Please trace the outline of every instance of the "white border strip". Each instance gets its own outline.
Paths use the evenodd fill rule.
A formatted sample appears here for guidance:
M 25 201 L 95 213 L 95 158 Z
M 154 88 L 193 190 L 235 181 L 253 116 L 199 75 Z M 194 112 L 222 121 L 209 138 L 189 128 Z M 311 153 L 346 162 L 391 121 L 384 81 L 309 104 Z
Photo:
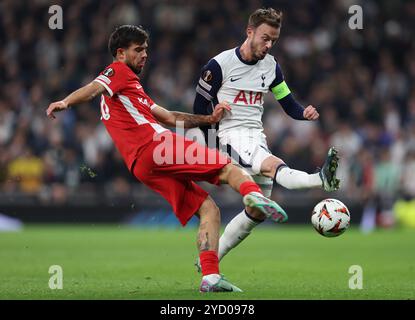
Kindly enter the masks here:
M 112 91 L 106 83 L 101 80 L 97 78 L 92 81 L 94 81 L 100 83 L 107 91 L 111 97 L 113 96 L 113 92 Z

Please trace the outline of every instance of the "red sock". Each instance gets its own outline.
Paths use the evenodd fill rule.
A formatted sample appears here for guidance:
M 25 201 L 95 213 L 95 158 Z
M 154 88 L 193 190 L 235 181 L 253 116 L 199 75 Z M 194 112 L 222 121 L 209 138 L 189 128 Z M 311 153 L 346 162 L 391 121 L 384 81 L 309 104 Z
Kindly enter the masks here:
M 201 252 L 199 256 L 200 258 L 200 262 L 203 276 L 211 274 L 219 274 L 219 260 L 216 251 L 211 250 L 209 251 L 205 251 Z
M 251 181 L 247 181 L 245 182 L 241 183 L 239 191 L 242 196 L 244 196 L 249 193 L 254 192 L 260 192 L 258 193 L 262 194 L 262 192 L 260 188 L 255 182 Z

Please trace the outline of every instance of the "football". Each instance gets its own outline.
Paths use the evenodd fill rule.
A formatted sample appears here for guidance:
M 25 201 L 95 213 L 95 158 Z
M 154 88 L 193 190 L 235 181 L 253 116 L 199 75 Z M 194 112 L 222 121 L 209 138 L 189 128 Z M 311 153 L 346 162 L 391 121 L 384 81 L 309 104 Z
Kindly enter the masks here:
M 340 201 L 336 199 L 325 199 L 318 203 L 314 208 L 312 213 L 311 220 L 313 226 L 317 232 L 326 237 L 336 237 L 340 235 L 346 231 L 350 224 L 350 213 L 347 207 Z

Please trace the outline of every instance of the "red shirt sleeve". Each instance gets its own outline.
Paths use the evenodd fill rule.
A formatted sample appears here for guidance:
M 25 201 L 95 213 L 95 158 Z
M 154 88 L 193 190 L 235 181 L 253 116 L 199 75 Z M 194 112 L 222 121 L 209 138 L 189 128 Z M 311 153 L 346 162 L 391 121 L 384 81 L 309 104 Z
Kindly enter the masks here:
M 111 64 L 103 71 L 102 71 L 98 77 L 93 80 L 97 82 L 104 86 L 106 90 L 111 97 L 115 94 L 122 90 L 127 84 L 127 74 L 123 68 L 122 64 L 117 62 Z
M 143 92 L 146 99 L 147 99 L 148 105 L 149 108 L 152 109 L 156 106 L 155 102 L 144 92 Z

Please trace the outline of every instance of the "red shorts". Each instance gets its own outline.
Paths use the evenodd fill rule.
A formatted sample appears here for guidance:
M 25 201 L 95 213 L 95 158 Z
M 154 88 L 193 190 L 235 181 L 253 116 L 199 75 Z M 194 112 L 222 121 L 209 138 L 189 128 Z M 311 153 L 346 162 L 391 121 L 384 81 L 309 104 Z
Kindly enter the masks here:
M 219 173 L 224 166 L 231 162 L 229 158 L 216 150 L 208 148 L 169 131 L 168 133 L 162 133 L 158 137 L 162 141 L 153 141 L 139 154 L 132 170 L 135 177 L 150 188 L 163 196 L 171 205 L 175 214 L 183 226 L 187 223 L 190 219 L 198 210 L 209 194 L 193 181 L 205 181 L 219 186 Z

